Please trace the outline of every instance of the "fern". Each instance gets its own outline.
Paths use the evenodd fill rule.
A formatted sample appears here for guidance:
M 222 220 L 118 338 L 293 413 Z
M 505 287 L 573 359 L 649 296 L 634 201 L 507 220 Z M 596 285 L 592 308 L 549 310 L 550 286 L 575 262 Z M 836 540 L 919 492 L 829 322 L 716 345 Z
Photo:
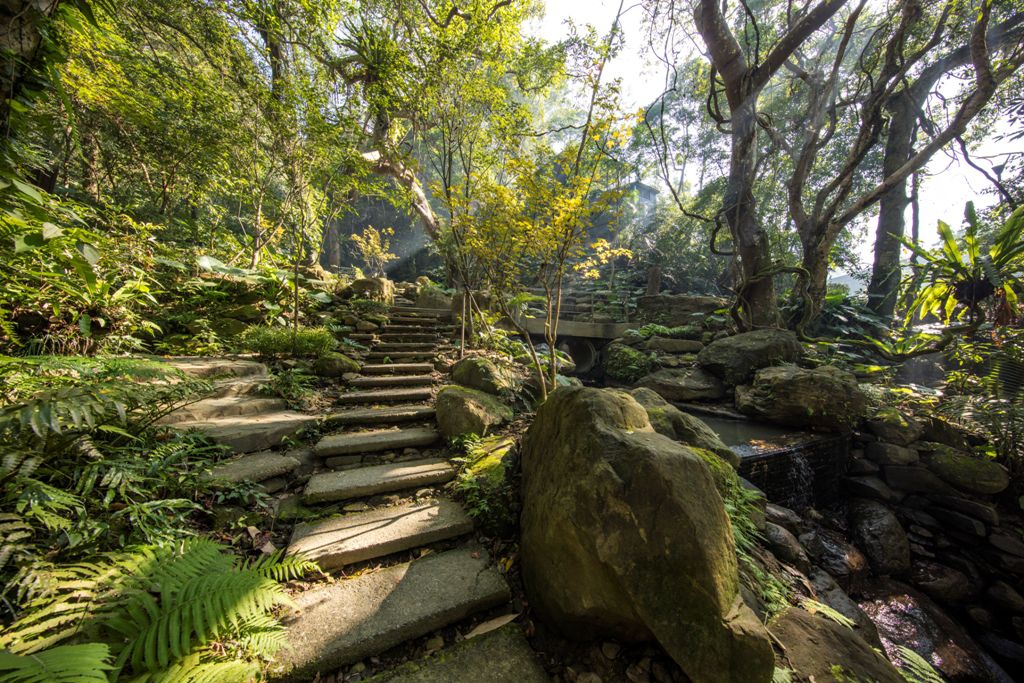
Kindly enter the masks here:
M 900 673 L 908 683 L 945 683 L 945 680 L 926 659 L 913 650 L 904 646 L 898 646 L 897 651 L 902 664 L 899 668 Z
M 56 647 L 41 653 L 30 655 L 17 655 L 0 651 L 0 683 L 108 683 L 106 672 L 113 668 L 108 661 L 110 657 L 109 648 L 103 644 L 67 645 Z
M 809 599 L 802 600 L 802 607 L 812 614 L 816 614 L 827 618 L 847 628 L 853 629 L 856 625 L 856 623 L 844 615 L 833 608 L 823 603 Z

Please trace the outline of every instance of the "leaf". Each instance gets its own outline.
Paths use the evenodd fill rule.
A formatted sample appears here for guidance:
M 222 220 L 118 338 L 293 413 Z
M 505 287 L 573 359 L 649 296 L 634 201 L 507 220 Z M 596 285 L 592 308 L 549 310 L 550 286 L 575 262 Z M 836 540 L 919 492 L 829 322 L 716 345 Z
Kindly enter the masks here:
M 92 328 L 91 330 L 92 319 L 88 314 L 84 313 L 79 318 L 78 324 L 81 332 L 84 337 L 89 338 L 92 336 Z
M 34 250 L 44 246 L 45 242 L 43 233 L 28 233 L 30 234 L 20 235 L 14 238 L 14 249 L 15 253 L 21 253 Z
M 49 240 L 54 239 L 63 235 L 63 230 L 58 226 L 49 222 L 44 222 L 42 225 L 42 236 L 44 240 Z
M 79 242 L 77 247 L 82 256 L 90 265 L 94 266 L 100 261 L 100 253 L 92 244 L 85 242 Z
M 17 178 L 11 177 L 10 180 L 20 193 L 32 199 L 35 203 L 40 204 L 43 202 L 43 198 L 37 189 L 33 186 Z
M 493 618 L 479 624 L 464 636 L 468 639 L 496 630 L 515 620 L 519 615 L 519 613 L 510 613 Z

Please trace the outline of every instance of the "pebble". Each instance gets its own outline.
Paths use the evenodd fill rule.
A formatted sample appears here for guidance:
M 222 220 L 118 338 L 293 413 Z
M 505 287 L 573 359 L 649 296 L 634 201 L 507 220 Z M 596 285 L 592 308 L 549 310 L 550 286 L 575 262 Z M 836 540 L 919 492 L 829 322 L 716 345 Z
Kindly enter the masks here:
M 425 644 L 426 652 L 431 653 L 437 651 L 444 647 L 445 643 L 443 636 L 437 635 L 427 640 Z
M 621 648 L 617 643 L 609 642 L 603 642 L 601 645 L 601 652 L 607 659 L 614 660 L 619 655 Z
M 343 511 L 346 512 L 361 512 L 369 510 L 370 506 L 363 502 L 358 502 L 356 503 L 351 503 L 344 506 Z
M 351 666 L 349 670 L 349 674 L 356 674 L 364 672 L 366 669 L 366 664 L 362 662 L 358 662 Z

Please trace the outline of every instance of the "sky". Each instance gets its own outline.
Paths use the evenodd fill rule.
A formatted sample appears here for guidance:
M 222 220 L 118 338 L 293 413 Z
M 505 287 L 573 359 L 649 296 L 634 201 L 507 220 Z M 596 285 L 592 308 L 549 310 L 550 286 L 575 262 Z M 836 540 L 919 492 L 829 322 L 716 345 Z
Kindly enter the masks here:
M 926 168 L 931 175 L 922 186 L 920 196 L 922 240 L 931 247 L 937 238 L 935 227 L 939 219 L 956 228 L 961 226 L 965 202 L 973 200 L 978 209 L 995 203 L 995 196 L 986 192 L 991 186 L 979 172 L 943 153 L 938 153 Z M 625 44 L 619 55 L 605 68 L 609 78 L 621 78 L 623 107 L 634 110 L 648 105 L 663 91 L 664 66 L 650 63 L 644 55 L 645 49 L 641 11 L 635 0 L 627 0 L 627 10 L 622 21 Z M 602 35 L 607 34 L 619 5 L 619 0 L 546 0 L 546 16 L 542 19 L 533 21 L 527 29 L 535 35 L 553 42 L 568 35 L 568 19 L 579 25 L 593 24 Z M 971 151 L 976 163 L 984 167 L 996 162 L 985 161 L 982 157 L 1007 151 L 1005 141 L 990 139 Z M 865 266 L 870 265 L 873 243 L 874 223 L 873 215 L 867 222 L 867 228 L 858 252 Z M 1015 142 L 1016 150 L 1024 152 L 1024 139 Z

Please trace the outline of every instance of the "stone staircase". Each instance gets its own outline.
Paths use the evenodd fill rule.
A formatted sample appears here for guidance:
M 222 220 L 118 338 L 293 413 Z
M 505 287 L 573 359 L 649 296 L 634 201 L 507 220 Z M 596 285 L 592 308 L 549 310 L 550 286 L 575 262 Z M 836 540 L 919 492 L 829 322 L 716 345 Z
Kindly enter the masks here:
M 214 395 L 165 418 L 176 428 L 198 428 L 243 455 L 218 467 L 215 475 L 234 480 L 274 481 L 307 467 L 309 476 L 297 497 L 305 510 L 323 507 L 326 515 L 341 508 L 343 513 L 295 525 L 287 553 L 301 553 L 317 561 L 325 572 L 353 573 L 352 577 L 320 584 L 295 596 L 298 609 L 285 623 L 290 647 L 280 652 L 271 666 L 272 680 L 303 681 L 325 675 L 508 604 L 510 589 L 487 552 L 472 541 L 473 522 L 460 505 L 436 489 L 457 475 L 434 419 L 433 398 L 440 376 L 433 363 L 452 335 L 449 312 L 396 303 L 387 326 L 361 340 L 368 348 L 359 376 L 348 383 L 354 390 L 338 396 L 336 412 L 318 416 L 291 412 L 277 400 L 254 396 L 252 388 L 266 380 L 266 367 L 241 358 L 222 364 L 222 373 L 211 372 L 203 362 L 190 359 L 176 364 L 191 374 L 230 374 L 230 379 Z M 548 680 L 515 624 L 474 638 L 380 677 L 388 681 L 502 681 L 531 683 Z M 268 451 L 315 424 L 325 433 L 310 450 Z M 245 383 L 251 387 L 236 396 L 229 387 Z

